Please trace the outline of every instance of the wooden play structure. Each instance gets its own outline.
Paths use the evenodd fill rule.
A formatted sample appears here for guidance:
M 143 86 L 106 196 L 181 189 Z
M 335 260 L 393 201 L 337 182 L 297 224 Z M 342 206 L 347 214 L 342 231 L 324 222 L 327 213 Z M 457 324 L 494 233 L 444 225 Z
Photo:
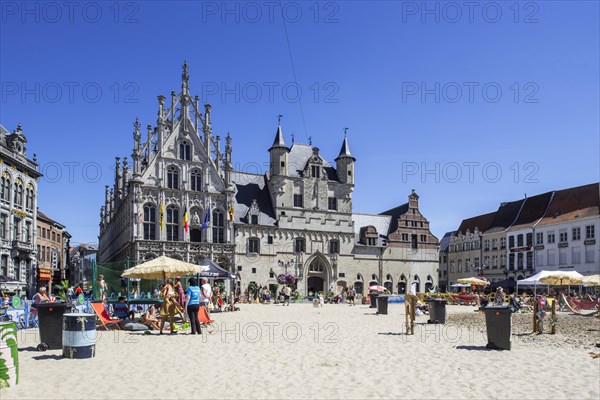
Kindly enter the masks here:
M 414 323 L 416 316 L 416 306 L 418 298 L 414 295 L 410 294 L 405 294 L 405 303 L 406 325 L 406 335 L 414 335 Z
M 533 313 L 533 333 L 537 333 L 539 334 L 543 333 L 544 327 L 543 318 L 539 316 L 545 312 L 543 310 L 539 300 L 535 300 L 534 304 Z M 556 324 L 557 320 L 556 311 L 556 301 L 550 302 L 551 306 L 550 317 L 549 321 L 550 325 L 550 334 L 556 334 Z

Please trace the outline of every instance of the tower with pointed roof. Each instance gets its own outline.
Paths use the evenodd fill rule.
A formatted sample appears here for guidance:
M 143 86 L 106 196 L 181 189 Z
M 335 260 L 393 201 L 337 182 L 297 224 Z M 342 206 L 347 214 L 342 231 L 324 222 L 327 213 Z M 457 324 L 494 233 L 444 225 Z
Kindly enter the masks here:
M 354 164 L 356 160 L 354 156 L 350 152 L 347 137 L 345 134 L 341 149 L 339 154 L 337 158 L 335 159 L 339 182 L 347 184 L 354 185 Z
M 284 139 L 281 126 L 281 115 L 279 118 L 278 125 L 274 141 L 272 145 L 269 149 L 270 157 L 270 170 L 271 176 L 287 176 L 287 172 L 290 148 L 286 145 Z

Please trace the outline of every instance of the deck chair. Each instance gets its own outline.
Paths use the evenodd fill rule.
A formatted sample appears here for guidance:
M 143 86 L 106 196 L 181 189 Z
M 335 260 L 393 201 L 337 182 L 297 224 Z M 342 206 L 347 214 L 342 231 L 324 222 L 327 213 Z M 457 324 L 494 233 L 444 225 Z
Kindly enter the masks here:
M 600 308 L 596 308 L 595 310 L 592 310 L 588 308 L 587 309 L 579 307 L 578 304 L 574 303 L 571 298 L 566 296 L 562 293 L 561 295 L 565 302 L 568 309 L 572 312 L 578 315 L 583 316 L 594 316 L 599 315 L 600 317 Z
M 119 323 L 123 320 L 114 320 L 110 318 L 104 307 L 103 303 L 91 303 L 92 307 L 98 318 L 103 327 L 108 331 L 108 326 L 112 325 L 116 325 L 117 329 L 121 330 Z
M 206 329 L 207 333 L 209 334 L 213 334 L 215 330 L 214 322 L 215 321 L 210 318 L 210 316 L 208 312 L 204 306 L 199 307 L 198 315 L 198 319 L 200 323 L 202 328 Z

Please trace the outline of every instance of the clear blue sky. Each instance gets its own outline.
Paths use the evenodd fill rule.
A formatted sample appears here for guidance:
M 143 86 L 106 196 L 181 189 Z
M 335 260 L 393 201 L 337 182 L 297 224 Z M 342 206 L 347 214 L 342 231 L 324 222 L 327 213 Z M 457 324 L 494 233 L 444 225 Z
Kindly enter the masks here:
M 599 2 L 591 1 L 496 2 L 480 2 L 471 10 L 459 2 L 420 2 L 283 2 L 285 26 L 280 2 L 117 2 L 81 2 L 72 9 L 60 2 L 0 2 L 0 123 L 12 131 L 20 121 L 28 141 L 28 155 L 35 153 L 46 177 L 40 181 L 39 208 L 68 227 L 74 242 L 96 241 L 105 184 L 113 184 L 114 156 L 131 156 L 133 120 L 138 116 L 144 126 L 156 121 L 157 95 L 180 89 L 182 61 L 189 62 L 191 91 L 213 105 L 214 132 L 233 135 L 234 163 L 252 172 L 267 163 L 278 114 L 283 114 L 283 130 L 289 143 L 293 131 L 297 141 L 306 143 L 309 136 L 331 162 L 339 150 L 347 126 L 350 147 L 357 159 L 354 211 L 377 213 L 403 203 L 413 187 L 421 197 L 421 207 L 437 237 L 457 227 L 463 218 L 495 210 L 500 202 L 555 189 L 590 183 L 599 180 Z M 301 102 L 296 101 L 296 87 L 302 90 Z M 422 169 L 440 172 L 422 176 Z

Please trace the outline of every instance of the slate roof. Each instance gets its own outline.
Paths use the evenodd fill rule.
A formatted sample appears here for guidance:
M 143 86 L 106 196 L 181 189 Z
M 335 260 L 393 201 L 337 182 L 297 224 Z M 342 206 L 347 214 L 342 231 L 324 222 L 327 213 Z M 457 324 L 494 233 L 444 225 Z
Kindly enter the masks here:
M 553 191 L 545 193 L 524 199 L 524 202 L 519 214 L 512 227 L 516 228 L 520 226 L 531 226 L 544 216 L 552 197 Z
M 278 127 L 273 144 L 270 149 L 276 148 L 279 147 L 288 148 L 285 143 L 281 127 L 281 125 L 278 125 Z
M 294 143 L 290 149 L 288 165 L 288 176 L 293 177 L 302 177 L 302 173 L 308 161 L 313 155 L 313 147 L 309 145 L 297 143 Z M 339 181 L 335 168 L 330 164 L 319 154 L 320 159 L 323 161 L 323 166 L 329 180 Z
M 378 215 L 386 215 L 391 217 L 391 222 L 387 233 L 388 235 L 398 230 L 398 220 L 400 216 L 406 214 L 408 211 L 408 203 L 406 203 L 381 213 Z
M 355 159 L 350 152 L 347 140 L 347 137 L 344 137 L 344 140 L 339 154 L 336 160 L 339 158 L 346 157 L 352 158 L 354 161 Z
M 355 241 L 357 244 L 360 240 L 360 228 L 368 226 L 374 226 L 376 229 L 380 237 L 387 237 L 388 235 L 390 223 L 393 218 L 388 215 L 378 215 L 370 214 L 352 213 L 352 219 L 354 223 Z
M 523 199 L 517 201 L 502 203 L 496 212 L 494 217 L 492 221 L 486 230 L 499 227 L 503 228 L 507 228 L 511 226 L 516 221 L 524 201 Z
M 586 216 L 599 215 L 600 209 L 600 183 L 594 183 L 577 187 L 561 190 L 554 192 L 554 196 L 543 219 L 538 223 L 541 225 L 559 222 L 565 220 L 577 217 L 582 217 Z
M 496 215 L 496 211 L 490 213 L 484 214 L 463 220 L 456 233 L 466 234 L 467 230 L 472 234 L 477 226 L 480 233 L 484 232 L 491 227 L 491 223 Z
M 451 232 L 446 232 L 442 238 L 439 243 L 440 249 L 440 251 L 445 251 L 447 250 L 450 243 L 451 237 L 457 233 L 457 231 L 449 231 Z
M 258 221 L 260 225 L 274 226 L 276 223 L 275 216 L 265 175 L 258 175 L 249 173 L 237 172 L 233 172 L 232 179 L 236 188 L 234 211 L 234 223 L 249 223 L 247 213 L 252 204 L 253 200 L 256 200 L 260 212 Z

